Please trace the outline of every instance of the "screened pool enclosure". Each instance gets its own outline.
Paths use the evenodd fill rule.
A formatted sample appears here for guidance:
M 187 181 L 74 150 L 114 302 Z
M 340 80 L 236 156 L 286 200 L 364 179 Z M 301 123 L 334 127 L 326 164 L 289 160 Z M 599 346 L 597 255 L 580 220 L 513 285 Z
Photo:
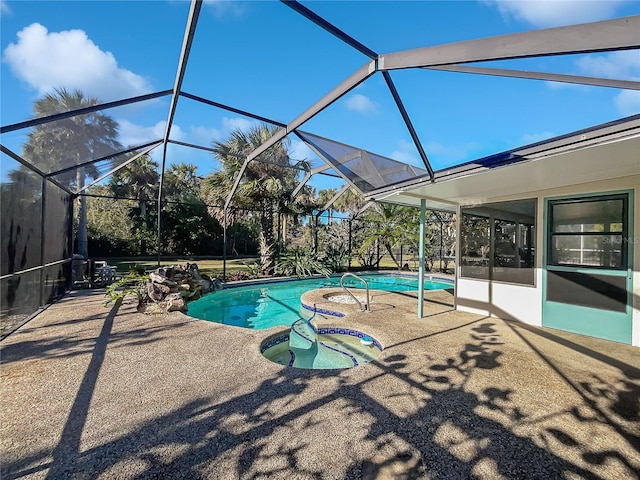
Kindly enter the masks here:
M 257 162 L 271 163 L 281 141 L 294 144 L 287 167 L 294 170 L 295 185 L 286 193 L 287 202 L 306 191 L 305 186 L 332 186 L 338 193 L 323 206 L 326 211 L 350 187 L 370 202 L 388 202 L 452 213 L 465 203 L 465 191 L 446 192 L 449 180 L 518 163 L 533 162 L 557 143 L 566 150 L 599 140 L 588 133 L 608 129 L 620 135 L 637 136 L 640 114 L 617 115 L 602 107 L 602 92 L 638 92 L 640 83 L 633 70 L 600 69 L 601 75 L 576 73 L 564 58 L 586 63 L 594 55 L 625 54 L 640 59 L 640 14 L 586 23 L 518 31 L 511 26 L 473 38 L 455 38 L 443 31 L 428 33 L 432 21 L 456 23 L 464 16 L 466 4 L 459 1 L 446 19 L 439 13 L 439 2 L 357 2 L 345 5 L 342 14 L 337 2 L 259 2 L 254 8 L 267 11 L 276 26 L 260 31 L 268 48 L 250 58 L 239 38 L 217 38 L 214 45 L 204 33 L 214 34 L 221 22 L 242 22 L 211 13 L 209 4 L 194 0 L 189 4 L 178 2 L 164 27 L 173 46 L 164 50 L 141 40 L 145 33 L 127 29 L 132 49 L 149 50 L 145 55 L 158 56 L 155 74 L 159 88 L 129 96 L 73 102 L 74 85 L 53 85 L 72 100 L 29 114 L 30 104 L 9 112 L 5 99 L 12 95 L 4 81 L 1 138 L 2 184 L 2 255 L 0 289 L 2 323 L 9 318 L 18 323 L 70 290 L 73 254 L 86 254 L 86 240 L 75 221 L 96 190 L 125 167 L 151 156 L 158 163 L 155 197 L 120 197 L 150 211 L 148 230 L 156 230 L 158 260 L 163 252 L 163 228 L 167 228 L 165 215 L 172 204 L 167 197 L 169 166 L 195 153 L 205 155 L 213 171 L 219 169 L 211 152 L 217 125 L 233 116 L 237 125 L 268 124 L 273 134 L 242 158 L 225 201 L 212 207 L 222 210 L 223 228 L 206 246 L 225 258 L 229 251 L 228 213 L 242 208 L 233 202 L 250 165 Z M 501 85 L 559 85 L 590 88 L 580 103 L 585 113 L 569 125 L 553 123 L 556 96 L 540 91 L 540 98 L 525 98 L 530 108 L 513 107 L 514 97 L 506 93 L 490 106 L 481 100 L 490 83 L 500 91 Z M 533 110 L 543 110 L 543 120 L 531 128 L 547 136 L 502 138 L 501 123 L 533 121 Z M 415 19 L 407 23 L 408 36 L 395 39 L 385 28 L 385 15 L 416 17 L 412 9 L 435 14 L 433 19 L 424 16 L 424 30 Z M 353 14 L 360 9 L 379 10 L 378 24 L 358 25 Z M 492 140 L 471 139 L 476 124 L 496 122 Z M 464 153 L 445 152 L 438 135 L 452 131 Z M 290 42 L 297 42 L 295 63 L 301 69 L 274 73 L 293 47 Z M 448 98 L 468 95 L 470 110 L 458 112 L 448 106 Z M 155 128 L 137 128 L 134 122 L 140 111 L 151 112 Z M 193 117 L 210 136 L 187 135 L 183 127 Z M 532 259 L 533 220 L 528 222 L 522 241 Z M 527 260 L 520 283 L 534 284 L 533 260 Z M 232 84 L 242 80 L 247 94 L 229 99 Z M 108 5 L 119 17 L 127 17 L 127 1 Z M 402 139 L 398 148 L 380 147 L 382 139 L 392 136 Z M 305 89 L 305 78 L 317 74 L 322 86 Z M 120 35 L 130 20 L 114 20 L 113 35 Z M 358 107 L 370 115 L 356 122 L 348 115 Z M 194 66 L 209 65 L 210 79 L 203 79 Z M 89 11 L 92 2 L 80 2 L 65 7 Z M 489 217 L 486 206 L 464 211 Z M 18 33 L 7 30 L 3 13 L 3 36 Z M 305 93 L 287 101 L 287 92 Z M 292 37 L 276 29 L 287 27 Z M 536 209 L 527 203 L 532 218 Z M 503 224 L 505 231 L 517 222 Z M 474 272 L 472 262 L 463 268 Z M 574 139 L 571 132 L 585 131 Z M 231 60 L 235 48 L 239 56 Z

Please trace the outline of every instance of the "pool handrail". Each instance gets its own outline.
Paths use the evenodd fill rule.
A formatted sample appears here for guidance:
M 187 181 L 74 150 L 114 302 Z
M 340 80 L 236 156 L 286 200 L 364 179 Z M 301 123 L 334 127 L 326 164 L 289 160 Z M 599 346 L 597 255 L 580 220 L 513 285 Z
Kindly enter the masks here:
M 352 273 L 348 272 L 342 275 L 340 281 L 340 286 L 344 289 L 346 293 L 350 295 L 359 306 L 360 311 L 370 312 L 370 305 L 369 288 L 368 284 L 366 280 Z M 344 284 L 344 279 L 349 276 L 353 277 L 359 280 L 365 284 L 366 294 L 365 300 L 366 302 L 364 309 L 362 304 L 355 295 L 352 294 Z

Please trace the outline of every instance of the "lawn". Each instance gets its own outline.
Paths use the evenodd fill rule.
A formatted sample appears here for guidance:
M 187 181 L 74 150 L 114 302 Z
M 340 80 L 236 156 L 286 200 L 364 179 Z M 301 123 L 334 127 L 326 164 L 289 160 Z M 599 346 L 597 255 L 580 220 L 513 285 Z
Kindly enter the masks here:
M 200 273 L 205 274 L 211 277 L 222 277 L 223 267 L 223 259 L 203 259 L 181 258 L 162 258 L 159 265 L 182 265 L 188 262 L 197 264 L 199 268 Z M 143 266 L 146 271 L 154 270 L 158 265 L 157 259 L 146 258 L 144 259 L 119 258 L 107 258 L 108 265 L 116 265 L 118 272 L 124 273 L 137 266 Z M 227 259 L 226 266 L 227 274 L 237 271 L 248 271 L 247 264 L 251 264 L 257 261 L 258 257 L 246 257 L 238 259 Z
M 222 277 L 223 267 L 223 259 L 196 259 L 184 257 L 177 258 L 161 258 L 160 265 L 182 265 L 188 262 L 197 264 L 200 272 L 211 277 Z M 116 265 L 118 273 L 124 273 L 136 266 L 142 266 L 147 271 L 151 271 L 156 268 L 158 264 L 157 258 L 146 257 L 138 259 L 132 258 L 105 258 L 109 265 Z M 251 264 L 258 261 L 258 257 L 228 258 L 226 267 L 227 275 L 236 271 L 248 271 Z M 388 256 L 384 256 L 380 262 L 380 269 L 387 270 L 396 269 L 396 265 Z M 358 262 L 355 259 L 351 264 L 354 269 L 360 268 Z M 417 268 L 417 262 L 408 262 L 411 269 Z M 433 272 L 439 272 L 439 262 L 435 263 Z M 449 264 L 449 269 L 453 268 L 453 264 Z

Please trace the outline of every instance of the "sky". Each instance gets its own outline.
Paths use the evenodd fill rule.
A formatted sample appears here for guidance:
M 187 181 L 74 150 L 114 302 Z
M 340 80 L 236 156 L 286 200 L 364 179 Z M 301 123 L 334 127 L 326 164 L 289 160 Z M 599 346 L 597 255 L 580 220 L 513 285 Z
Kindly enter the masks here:
M 189 1 L 0 1 L 1 94 L 0 123 L 5 126 L 31 118 L 33 101 L 60 88 L 73 89 L 106 102 L 173 88 L 190 6 Z M 369 59 L 277 1 L 210 1 L 203 4 L 182 87 L 182 91 L 280 122 L 291 122 L 365 63 Z M 404 103 L 431 164 L 436 170 L 640 112 L 640 92 L 635 91 L 412 69 L 391 72 L 391 76 Z M 378 54 L 492 36 L 640 14 L 640 1 L 525 1 L 481 0 L 477 1 L 306 1 L 302 3 Z M 381 74 L 377 73 L 303 125 L 300 129 L 417 166 L 423 165 Z M 493 62 L 487 66 L 635 80 L 640 80 L 640 51 L 635 51 Z M 251 128 L 255 120 L 182 97 L 179 101 L 171 134 L 174 140 L 206 146 L 225 139 L 234 130 Z M 168 117 L 170 96 L 104 111 L 119 123 L 120 143 L 131 146 L 162 138 Z M 195 163 L 201 176 L 219 168 L 211 153 L 173 145 L 168 150 L 167 163 Z M 323 164 L 296 136 L 289 138 L 291 158 L 309 160 L 314 165 Z M 4 134 L 1 143 L 20 154 L 26 131 Z M 329 178 L 314 178 L 310 184 L 317 188 L 340 187 L 344 182 Z M 152 157 L 161 162 L 163 152 L 156 148 Z M 12 163 L 3 155 L 3 174 Z

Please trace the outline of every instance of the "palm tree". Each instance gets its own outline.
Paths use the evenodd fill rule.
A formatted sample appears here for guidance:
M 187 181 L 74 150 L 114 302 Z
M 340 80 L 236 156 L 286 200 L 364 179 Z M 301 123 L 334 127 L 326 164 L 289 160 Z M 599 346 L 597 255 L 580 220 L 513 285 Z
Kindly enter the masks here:
M 318 192 L 318 196 L 317 200 L 319 208 L 323 208 L 337 193 L 337 189 L 333 188 L 329 188 L 327 189 L 323 189 Z M 331 224 L 333 219 L 333 212 L 336 206 L 330 205 L 327 211 L 327 219 L 329 224 Z
M 164 194 L 166 198 L 170 198 L 174 201 L 200 201 L 200 186 L 201 180 L 197 173 L 197 166 L 193 164 L 185 163 L 171 165 L 165 172 L 164 189 Z
M 348 213 L 350 218 L 354 218 L 361 208 L 365 205 L 366 201 L 363 196 L 358 193 L 352 186 L 342 195 L 337 199 L 333 206 L 334 209 L 342 213 Z
M 109 182 L 109 186 L 114 196 L 133 198 L 137 199 L 139 203 L 140 211 L 141 216 L 146 216 L 146 203 L 157 197 L 157 193 L 159 182 L 158 163 L 152 160 L 149 155 L 144 155 L 114 173 Z
M 160 176 L 158 172 L 159 166 L 157 162 L 153 161 L 149 155 L 144 155 L 113 173 L 109 182 L 109 188 L 114 196 L 137 199 L 139 208 L 137 213 L 133 208 L 129 214 L 132 221 L 132 230 L 141 255 L 147 255 L 147 244 L 152 242 L 157 237 L 153 222 L 147 214 L 147 203 L 153 200 L 157 197 Z
M 367 217 L 370 226 L 370 230 L 360 249 L 362 251 L 366 250 L 369 246 L 376 242 L 383 246 L 393 261 L 400 270 L 401 266 L 393 253 L 393 247 L 400 243 L 408 243 L 415 248 L 418 243 L 419 212 L 414 208 L 390 204 L 376 204 L 374 208 L 370 209 L 367 213 Z
M 35 126 L 28 135 L 28 139 L 23 148 L 23 157 L 44 172 L 51 173 L 98 158 L 106 156 L 123 149 L 118 140 L 117 123 L 108 116 L 97 111 Z M 71 92 L 65 89 L 56 89 L 55 92 L 35 101 L 33 107 L 35 119 L 59 113 L 76 110 L 100 104 L 97 98 L 87 97 L 78 90 Z M 98 171 L 92 164 L 55 176 L 57 180 L 79 191 L 84 188 L 85 177 L 98 178 Z M 85 197 L 80 194 L 78 214 L 78 253 L 88 258 L 86 201 Z
M 261 262 L 261 274 L 272 275 L 274 271 L 276 250 L 276 244 L 274 232 L 274 218 L 278 205 L 282 203 L 283 198 L 287 198 L 297 184 L 298 170 L 284 167 L 291 165 L 288 153 L 288 142 L 284 140 L 275 144 L 248 165 L 231 202 L 234 207 L 256 212 L 260 222 L 259 243 Z M 212 211 L 221 222 L 222 207 L 247 156 L 271 137 L 277 129 L 261 123 L 246 132 L 238 129 L 232 132 L 226 140 L 213 142 L 214 155 L 221 165 L 221 170 L 206 177 L 203 182 L 203 189 L 208 203 L 221 206 Z M 229 215 L 226 219 L 229 225 L 237 219 Z

